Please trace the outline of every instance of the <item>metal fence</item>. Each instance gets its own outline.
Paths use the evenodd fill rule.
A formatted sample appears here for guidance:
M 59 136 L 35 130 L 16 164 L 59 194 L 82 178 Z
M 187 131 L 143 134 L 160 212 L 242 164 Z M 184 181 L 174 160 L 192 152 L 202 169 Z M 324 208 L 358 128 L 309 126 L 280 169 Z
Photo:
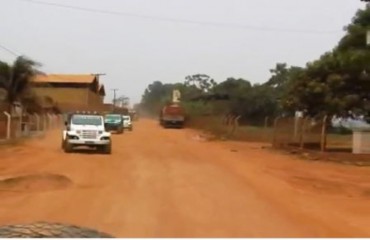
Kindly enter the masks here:
M 327 117 L 317 119 L 306 117 L 307 118 L 284 117 L 265 117 L 263 120 L 256 124 L 249 124 L 244 120 L 242 124 L 240 122 L 241 116 L 228 115 L 223 117 L 201 117 L 191 121 L 191 126 L 211 132 L 221 137 L 231 139 L 245 141 L 271 143 L 275 148 L 294 147 L 298 147 L 302 149 L 315 149 L 325 151 L 327 143 Z
M 41 134 L 49 130 L 56 129 L 62 126 L 63 122 L 62 115 L 50 114 L 28 114 L 20 116 L 10 116 L 8 113 L 4 112 L 0 114 L 0 141 L 16 139 L 23 137 L 26 137 L 38 134 Z
M 319 149 L 323 151 L 326 149 L 327 130 L 327 117 L 316 119 L 307 117 L 291 118 L 293 117 L 285 118 L 279 117 L 274 119 L 273 130 L 273 137 L 272 143 L 274 147 L 281 147 L 294 146 L 299 147 L 303 149 Z

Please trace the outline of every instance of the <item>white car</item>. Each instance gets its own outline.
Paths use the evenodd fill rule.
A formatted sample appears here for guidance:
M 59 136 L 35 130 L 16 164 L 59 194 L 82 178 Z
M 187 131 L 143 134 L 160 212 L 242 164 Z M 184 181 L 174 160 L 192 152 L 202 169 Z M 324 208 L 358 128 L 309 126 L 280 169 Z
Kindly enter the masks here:
M 93 147 L 107 154 L 111 154 L 111 147 L 112 143 L 111 138 L 111 133 L 105 131 L 104 121 L 104 117 L 102 115 L 88 114 L 71 114 L 65 124 L 67 128 L 63 130 L 62 147 L 65 152 L 72 152 L 75 147 L 85 146 L 89 147 Z
M 123 125 L 124 129 L 129 129 L 131 132 L 133 129 L 133 127 L 131 117 L 130 115 L 123 115 L 122 117 L 123 121 Z

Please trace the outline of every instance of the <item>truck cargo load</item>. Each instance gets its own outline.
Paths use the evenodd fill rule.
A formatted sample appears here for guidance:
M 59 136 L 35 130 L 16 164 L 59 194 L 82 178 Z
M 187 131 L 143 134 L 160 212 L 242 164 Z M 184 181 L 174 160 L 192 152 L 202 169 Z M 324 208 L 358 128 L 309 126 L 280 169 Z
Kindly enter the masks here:
M 160 124 L 164 127 L 178 127 L 182 128 L 184 126 L 185 120 L 185 110 L 178 104 L 170 104 L 165 106 L 161 109 L 160 116 Z

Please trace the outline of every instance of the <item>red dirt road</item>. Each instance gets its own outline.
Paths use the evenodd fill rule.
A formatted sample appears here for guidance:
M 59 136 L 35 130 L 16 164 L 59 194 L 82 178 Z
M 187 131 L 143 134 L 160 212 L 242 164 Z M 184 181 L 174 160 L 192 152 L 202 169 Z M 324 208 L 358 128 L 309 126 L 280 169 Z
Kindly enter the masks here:
M 67 154 L 60 149 L 61 131 L 51 132 L 42 139 L 35 139 L 13 147 L 0 147 L 0 224 L 26 223 L 36 221 L 48 221 L 74 224 L 94 228 L 119 237 L 370 237 L 370 169 L 319 162 L 310 162 L 262 148 L 260 144 L 225 142 L 208 142 L 198 137 L 197 131 L 186 129 L 182 130 L 162 129 L 152 120 L 141 120 L 136 123 L 134 131 L 119 135 L 114 135 L 113 152 L 111 156 L 82 152 Z

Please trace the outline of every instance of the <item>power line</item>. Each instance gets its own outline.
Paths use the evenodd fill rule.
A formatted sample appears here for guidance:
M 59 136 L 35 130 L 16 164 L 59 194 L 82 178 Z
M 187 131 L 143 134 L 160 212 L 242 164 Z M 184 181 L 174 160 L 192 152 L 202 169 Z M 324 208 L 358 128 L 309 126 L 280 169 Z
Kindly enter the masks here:
M 165 17 L 145 15 L 131 13 L 118 11 L 107 10 L 92 8 L 74 6 L 55 3 L 51 3 L 37 0 L 18 0 L 22 1 L 40 5 L 44 5 L 53 7 L 64 8 L 74 10 L 104 14 L 119 16 L 130 17 L 152 20 L 169 22 L 184 23 L 189 24 L 204 25 L 216 27 L 238 28 L 256 31 L 273 32 L 284 32 L 297 33 L 320 34 L 331 34 L 340 32 L 342 31 L 336 30 L 319 30 L 289 29 L 279 28 L 265 27 L 249 25 L 229 23 L 225 23 L 205 21 L 198 21 L 192 20 L 171 18 Z
M 18 54 L 14 51 L 10 49 L 9 48 L 4 46 L 5 45 L 0 44 L 0 48 L 11 54 L 16 57 L 20 56 L 20 54 Z
M 9 49 L 11 48 L 6 47 L 2 44 L 0 44 L 0 48 L 6 51 L 16 57 L 20 57 L 21 55 L 22 54 L 18 54 L 16 51 Z M 106 73 L 91 73 L 90 75 L 97 77 L 106 75 Z M 62 80 L 66 80 L 68 79 L 60 76 L 53 76 L 57 79 Z M 38 70 L 36 71 L 40 73 L 41 74 L 46 74 Z

